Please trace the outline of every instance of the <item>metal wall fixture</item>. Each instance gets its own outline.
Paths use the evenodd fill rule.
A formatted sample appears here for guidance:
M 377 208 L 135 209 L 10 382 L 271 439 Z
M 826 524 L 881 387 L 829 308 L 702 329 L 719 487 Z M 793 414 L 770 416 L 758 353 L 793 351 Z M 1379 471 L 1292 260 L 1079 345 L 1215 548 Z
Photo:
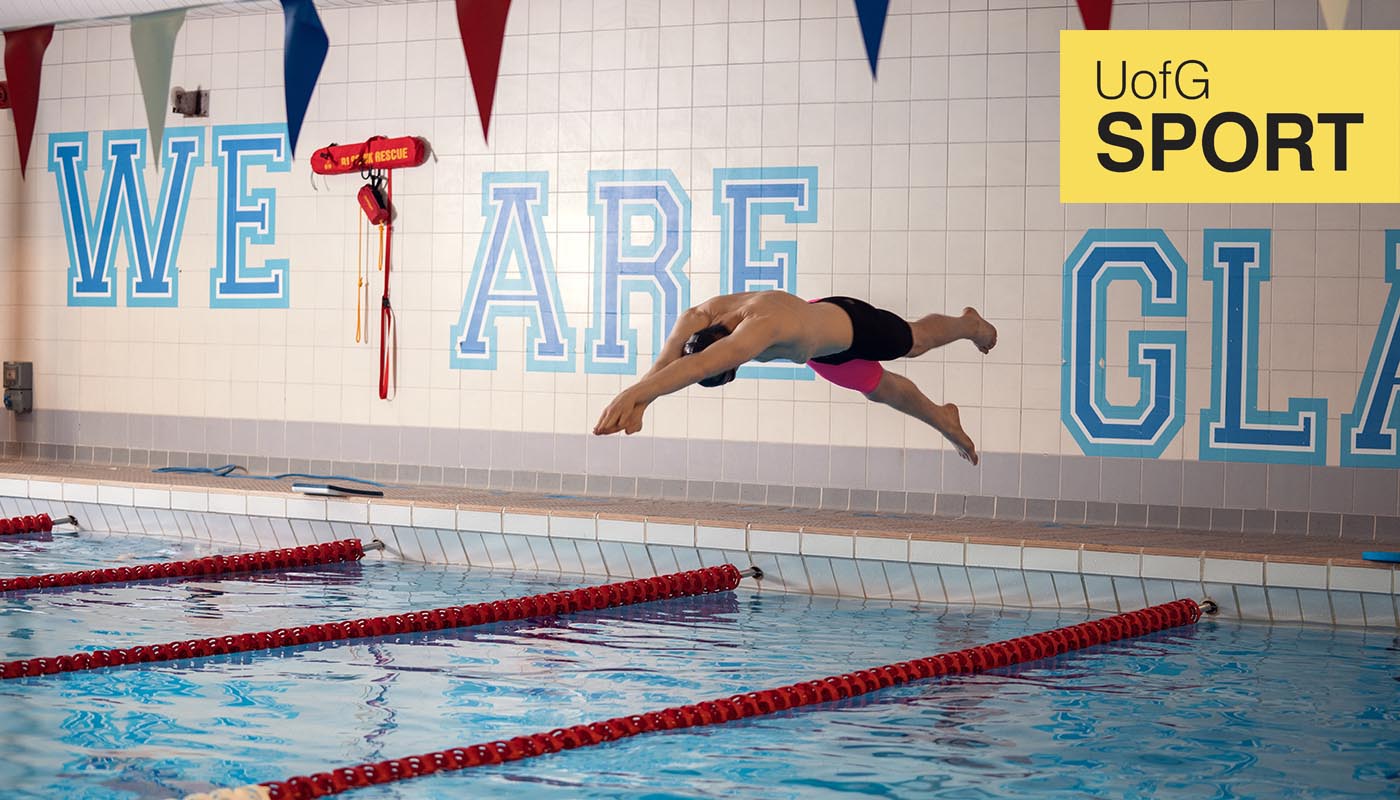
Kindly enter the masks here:
M 209 91 L 198 87 L 194 90 L 187 90 L 182 87 L 177 86 L 172 88 L 171 96 L 172 112 L 187 118 L 194 117 L 207 118 L 209 114 Z
M 3 362 L 3 402 L 6 409 L 19 414 L 30 412 L 33 406 L 32 393 L 33 385 L 32 362 Z

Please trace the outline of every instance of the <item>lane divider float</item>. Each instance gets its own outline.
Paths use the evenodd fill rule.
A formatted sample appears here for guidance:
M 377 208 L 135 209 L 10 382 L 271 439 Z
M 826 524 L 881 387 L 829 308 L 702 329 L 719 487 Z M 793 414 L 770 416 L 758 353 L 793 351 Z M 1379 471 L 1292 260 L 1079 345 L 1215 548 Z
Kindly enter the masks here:
M 51 518 L 46 512 L 36 515 L 28 515 L 9 518 L 0 518 L 0 536 L 52 531 L 55 525 L 78 525 L 77 519 L 71 515 L 56 519 Z
M 969 674 L 1057 656 L 1068 652 L 1194 623 L 1204 614 L 1217 610 L 1214 602 L 1185 599 L 1101 619 L 948 653 L 760 691 L 491 742 L 346 767 L 283 780 L 186 796 L 185 800 L 303 800 L 340 794 L 352 789 L 474 767 L 497 764 L 626 738 L 644 733 L 711 725 L 823 703 L 832 702 L 919 680 Z
M 355 561 L 363 557 L 366 551 L 382 549 L 385 545 L 376 539 L 365 546 L 357 538 L 275 550 L 210 556 L 189 560 L 165 562 L 8 578 L 0 578 L 0 592 L 6 592 L 187 577 L 207 577 Z
M 416 632 L 424 632 L 617 607 L 658 600 L 734 590 L 743 576 L 761 577 L 756 567 L 741 572 L 735 565 L 727 564 L 691 571 L 502 600 L 274 630 L 115 649 L 88 651 L 53 657 L 38 657 L 0 662 L 0 679 L 11 679 L 132 664 L 158 662 L 266 650 L 308 644 L 360 639 Z

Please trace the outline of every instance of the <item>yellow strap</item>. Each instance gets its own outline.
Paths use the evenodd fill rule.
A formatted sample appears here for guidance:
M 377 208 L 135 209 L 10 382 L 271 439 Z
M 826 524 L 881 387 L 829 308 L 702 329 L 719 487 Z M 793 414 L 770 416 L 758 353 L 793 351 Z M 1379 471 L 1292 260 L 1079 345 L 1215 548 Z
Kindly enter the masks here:
M 379 271 L 383 272 L 384 262 L 384 245 L 385 225 L 381 224 L 378 226 L 379 232 L 379 242 L 378 265 Z

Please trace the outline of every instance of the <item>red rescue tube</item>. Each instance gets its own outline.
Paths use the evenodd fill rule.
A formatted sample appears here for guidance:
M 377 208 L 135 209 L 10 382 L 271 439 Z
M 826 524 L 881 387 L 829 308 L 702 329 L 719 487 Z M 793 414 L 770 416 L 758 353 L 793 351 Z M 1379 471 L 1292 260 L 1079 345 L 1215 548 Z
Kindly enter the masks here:
M 373 169 L 388 169 L 419 166 L 426 161 L 428 154 L 428 145 L 422 138 L 410 136 L 390 138 L 381 136 L 376 136 L 364 142 L 344 145 L 334 144 L 316 150 L 309 160 L 314 173 L 325 175 L 356 173 Z

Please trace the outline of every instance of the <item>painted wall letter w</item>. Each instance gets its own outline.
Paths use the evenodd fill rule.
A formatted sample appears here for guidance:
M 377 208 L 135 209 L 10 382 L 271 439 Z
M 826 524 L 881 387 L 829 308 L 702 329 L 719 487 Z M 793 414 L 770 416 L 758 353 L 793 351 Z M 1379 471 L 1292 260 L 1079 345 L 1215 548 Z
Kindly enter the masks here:
M 203 132 L 202 128 L 166 129 L 160 155 L 163 167 L 160 199 L 152 209 L 144 180 L 146 134 L 144 130 L 105 131 L 100 151 L 105 175 L 95 204 L 90 204 L 86 184 L 88 134 L 84 132 L 52 134 L 49 139 L 49 171 L 55 175 L 69 256 L 68 302 L 69 306 L 115 306 L 117 299 L 114 269 L 118 236 L 125 243 L 128 265 L 126 302 L 132 306 L 176 306 L 178 301 L 178 270 L 175 263 L 189 199 L 194 169 L 203 163 Z

